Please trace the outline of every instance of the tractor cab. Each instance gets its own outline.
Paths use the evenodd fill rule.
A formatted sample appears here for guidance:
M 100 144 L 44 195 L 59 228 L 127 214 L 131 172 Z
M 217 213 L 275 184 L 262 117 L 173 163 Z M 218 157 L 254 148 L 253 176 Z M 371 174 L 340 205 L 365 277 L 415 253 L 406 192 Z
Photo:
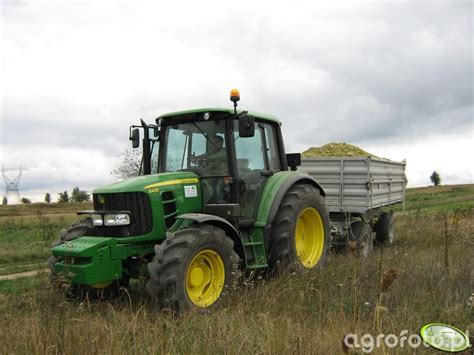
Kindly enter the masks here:
M 280 127 L 280 123 L 276 117 L 269 115 L 237 110 L 238 91 L 232 90 L 231 99 L 234 103 L 234 109 L 218 108 L 208 108 L 176 112 L 163 115 L 156 119 L 156 125 L 148 126 L 142 121 L 145 136 L 143 140 L 143 174 L 157 174 L 173 172 L 191 172 L 197 175 L 201 183 L 202 191 L 203 213 L 220 216 L 241 226 L 253 224 L 259 203 L 261 193 L 267 178 L 280 171 L 288 170 L 287 162 Z M 138 147 L 139 139 L 138 127 L 132 127 L 131 138 L 134 147 Z

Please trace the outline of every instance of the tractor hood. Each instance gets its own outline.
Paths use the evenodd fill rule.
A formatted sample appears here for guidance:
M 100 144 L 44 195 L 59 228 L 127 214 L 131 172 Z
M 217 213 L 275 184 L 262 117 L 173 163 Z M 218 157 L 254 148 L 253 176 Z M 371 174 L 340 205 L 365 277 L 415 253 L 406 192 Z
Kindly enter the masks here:
M 114 183 L 93 190 L 93 194 L 106 193 L 135 192 L 156 192 L 161 188 L 166 186 L 198 183 L 199 181 L 198 175 L 191 172 L 172 172 L 168 173 L 163 173 L 150 175 L 140 176 L 123 180 L 120 180 Z
M 166 230 L 171 230 L 177 221 L 177 216 L 181 214 L 202 212 L 203 207 L 202 190 L 200 180 L 197 174 L 190 172 L 173 172 L 135 177 L 117 182 L 94 190 L 94 205 L 97 210 L 103 209 L 113 211 L 130 211 L 132 222 L 129 227 L 113 230 L 102 236 L 119 238 L 119 243 L 145 241 L 155 241 L 165 238 Z

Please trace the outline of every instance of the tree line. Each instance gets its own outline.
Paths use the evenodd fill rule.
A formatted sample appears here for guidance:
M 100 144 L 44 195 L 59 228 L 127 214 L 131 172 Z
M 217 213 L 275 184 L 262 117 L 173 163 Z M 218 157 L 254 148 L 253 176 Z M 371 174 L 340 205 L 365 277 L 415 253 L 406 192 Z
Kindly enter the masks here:
M 57 202 L 61 203 L 76 202 L 89 202 L 91 198 L 91 194 L 84 190 L 80 190 L 78 186 L 74 187 L 70 197 L 67 190 L 58 193 L 58 197 Z M 48 191 L 44 197 L 44 202 L 48 204 L 52 203 L 52 196 Z M 26 204 L 31 204 L 31 200 L 23 196 L 20 200 L 21 203 Z M 8 200 L 6 196 L 4 196 L 2 202 L 3 206 L 8 204 Z
M 74 187 L 71 195 L 70 197 L 68 193 L 66 190 L 63 192 L 59 192 L 58 195 L 59 195 L 58 202 L 62 203 L 75 202 L 86 202 L 90 201 L 90 194 L 83 190 L 80 190 L 79 187 Z M 45 202 L 47 203 L 51 203 L 51 197 L 48 192 L 47 194 L 46 192 L 45 198 Z

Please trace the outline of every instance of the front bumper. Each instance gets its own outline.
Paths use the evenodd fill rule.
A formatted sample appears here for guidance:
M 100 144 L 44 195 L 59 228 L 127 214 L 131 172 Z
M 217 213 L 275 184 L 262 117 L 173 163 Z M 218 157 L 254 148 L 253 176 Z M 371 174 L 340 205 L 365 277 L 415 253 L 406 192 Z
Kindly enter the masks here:
M 123 274 L 121 257 L 113 257 L 115 253 L 113 251 L 117 244 L 117 240 L 113 238 L 83 236 L 72 241 L 68 241 L 52 249 L 52 254 L 60 259 L 54 266 L 55 272 L 65 277 L 67 281 L 80 284 L 91 285 L 121 279 Z

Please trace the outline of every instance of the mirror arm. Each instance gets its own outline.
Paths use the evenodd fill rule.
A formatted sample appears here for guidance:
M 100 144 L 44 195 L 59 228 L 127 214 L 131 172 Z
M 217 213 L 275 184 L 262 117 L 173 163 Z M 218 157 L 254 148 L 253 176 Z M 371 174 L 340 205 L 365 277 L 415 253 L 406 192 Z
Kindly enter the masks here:
M 150 144 L 148 126 L 145 122 L 141 119 L 142 126 L 144 130 L 143 147 L 142 153 L 143 163 L 143 175 L 147 175 L 151 174 L 151 163 L 150 159 L 151 155 L 150 148 Z

